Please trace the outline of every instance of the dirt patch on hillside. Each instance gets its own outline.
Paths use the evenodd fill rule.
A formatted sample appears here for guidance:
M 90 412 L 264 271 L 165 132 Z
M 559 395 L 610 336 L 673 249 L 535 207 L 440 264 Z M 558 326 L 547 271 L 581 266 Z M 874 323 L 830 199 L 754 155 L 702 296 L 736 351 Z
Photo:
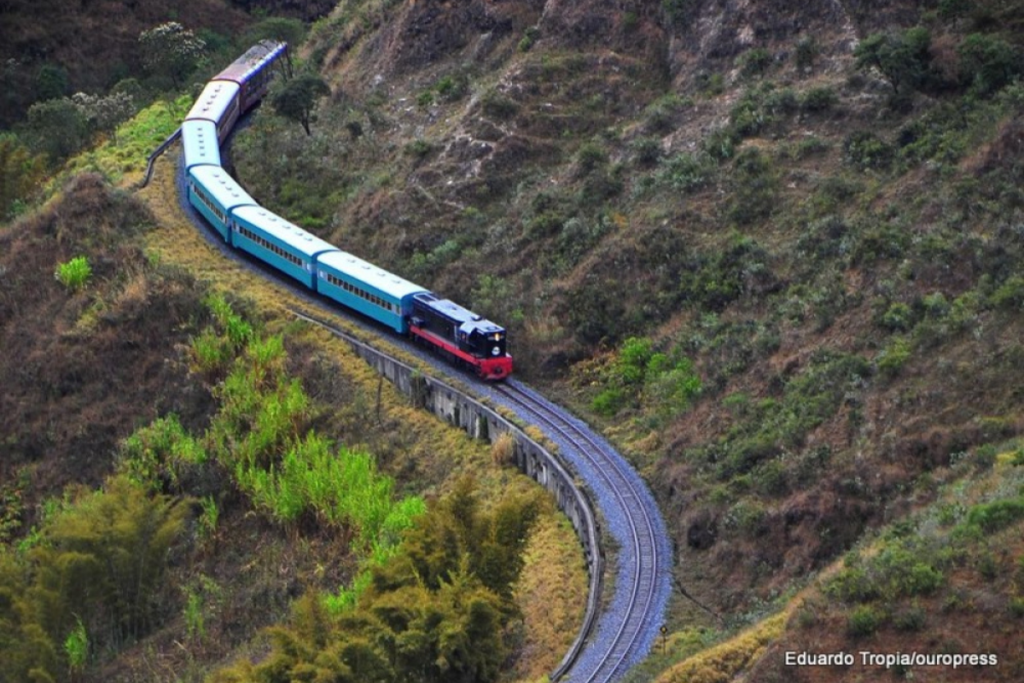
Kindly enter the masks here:
M 189 426 L 202 423 L 209 404 L 209 394 L 190 380 L 178 346 L 186 342 L 200 307 L 201 286 L 184 273 L 152 267 L 131 237 L 153 224 L 147 210 L 130 195 L 109 187 L 96 175 L 83 175 L 72 180 L 60 196 L 39 213 L 19 222 L 0 235 L 0 335 L 0 385 L 5 389 L 0 395 L 0 479 L 10 479 L 19 468 L 28 467 L 38 490 L 57 491 L 72 480 L 95 487 L 110 470 L 117 444 L 138 426 L 160 415 L 176 411 Z M 93 276 L 80 291 L 72 291 L 53 278 L 58 264 L 84 255 L 92 266 Z

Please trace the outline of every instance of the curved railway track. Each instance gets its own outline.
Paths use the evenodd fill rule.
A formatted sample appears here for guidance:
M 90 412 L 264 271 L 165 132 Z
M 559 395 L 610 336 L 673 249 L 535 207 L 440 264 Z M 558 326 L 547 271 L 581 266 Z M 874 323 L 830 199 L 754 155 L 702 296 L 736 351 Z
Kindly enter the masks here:
M 405 340 L 391 339 L 393 343 L 410 351 L 442 373 L 456 376 L 475 387 L 480 394 L 515 411 L 523 419 L 538 426 L 559 447 L 562 460 L 584 481 L 609 533 L 618 545 L 614 590 L 598 619 L 597 625 L 579 652 L 566 655 L 565 663 L 573 662 L 567 672 L 557 680 L 573 683 L 612 683 L 648 653 L 655 642 L 670 592 L 670 574 L 671 552 L 661 516 L 649 491 L 638 475 L 614 448 L 582 422 L 513 378 L 497 386 L 479 382 Z M 205 238 L 219 251 L 244 267 L 274 281 L 308 303 L 354 322 L 359 327 L 379 333 L 379 328 L 325 303 L 313 294 L 267 268 L 241 256 L 217 238 L 182 196 L 183 175 L 174 163 L 180 207 Z M 169 139 L 161 152 L 175 140 Z
M 671 559 L 661 518 L 651 494 L 635 472 L 611 446 L 588 427 L 536 392 L 514 379 L 493 388 L 494 393 L 522 417 L 542 428 L 546 435 L 559 445 L 561 454 L 587 482 L 609 528 L 619 545 L 615 590 L 594 634 L 564 679 L 576 683 L 608 683 L 617 679 L 647 654 L 655 639 L 670 589 L 668 577 Z

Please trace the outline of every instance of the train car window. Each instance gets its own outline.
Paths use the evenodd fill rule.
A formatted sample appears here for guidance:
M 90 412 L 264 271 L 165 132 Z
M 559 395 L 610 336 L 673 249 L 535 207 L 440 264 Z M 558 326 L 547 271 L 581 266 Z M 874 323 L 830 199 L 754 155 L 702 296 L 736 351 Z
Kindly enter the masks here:
M 194 193 L 205 206 L 223 223 L 225 220 L 225 215 L 213 202 L 206 194 L 202 188 L 193 182 L 192 186 Z

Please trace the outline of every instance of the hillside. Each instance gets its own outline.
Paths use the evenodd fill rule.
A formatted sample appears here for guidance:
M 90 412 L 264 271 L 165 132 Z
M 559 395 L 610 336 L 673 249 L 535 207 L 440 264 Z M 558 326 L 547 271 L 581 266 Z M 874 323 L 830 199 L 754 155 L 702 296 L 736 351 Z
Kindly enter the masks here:
M 506 324 L 519 373 L 608 434 L 643 474 L 659 499 L 676 547 L 676 594 L 664 643 L 628 680 L 839 680 L 894 675 L 875 663 L 799 668 L 785 664 L 786 652 L 993 653 L 997 666 L 898 665 L 894 674 L 921 680 L 1021 680 L 1024 652 L 1017 636 L 1024 613 L 1024 409 L 1020 391 L 1024 354 L 1024 193 L 1024 10 L 1008 1 L 746 3 L 678 0 L 468 0 L 464 2 L 344 0 L 312 27 L 297 64 L 318 72 L 332 90 L 315 111 L 310 134 L 264 105 L 233 141 L 233 161 L 241 182 L 262 202 L 329 240 Z M 18 539 L 47 514 L 37 504 L 73 481 L 95 488 L 122 465 L 122 440 L 157 417 L 174 411 L 186 432 L 215 449 L 221 367 L 198 368 L 195 343 L 219 328 L 205 288 L 236 291 L 243 318 L 285 338 L 289 369 L 320 401 L 344 405 L 338 414 L 319 407 L 300 421 L 373 452 L 402 495 L 444 495 L 463 471 L 473 472 L 491 492 L 503 489 L 506 475 L 487 468 L 491 455 L 431 427 L 394 402 L 384 430 L 360 420 L 377 385 L 335 348 L 282 318 L 265 286 L 211 257 L 167 203 L 172 185 L 167 174 L 140 202 L 93 176 L 79 177 L 52 202 L 4 228 L 0 317 L 5 348 L 2 459 L 7 519 Z M 84 677 L 132 679 L 156 660 L 196 681 L 239 656 L 267 664 L 272 645 L 251 638 L 260 626 L 280 624 L 302 590 L 331 591 L 355 575 L 358 561 L 315 513 L 292 525 L 278 523 L 235 482 L 215 545 L 196 536 L 161 605 L 162 624 L 125 656 L 101 656 Z M 99 284 L 88 294 L 68 294 L 48 273 L 81 250 L 90 254 Z M 186 621 L 192 594 L 207 600 L 212 638 L 196 640 Z M 540 676 L 535 642 L 519 642 L 520 666 L 508 679 Z M 552 595 L 523 602 L 535 634 Z M 269 538 L 257 559 L 229 539 Z M 254 619 L 243 605 L 255 596 L 273 607 Z M 536 588 L 546 575 L 543 559 L 526 580 Z M 288 582 L 272 582 L 274 559 L 281 559 Z M 288 629 L 313 618 L 299 603 Z M 102 390 L 101 378 L 126 389 L 117 398 Z M 0 587 L 13 574 L 0 562 Z M 557 556 L 558 540 L 540 544 Z
M 717 618 L 680 596 L 670 624 L 678 633 L 677 658 L 692 650 L 688 628 L 710 629 L 712 640 L 770 612 L 853 549 L 870 550 L 873 531 L 912 518 L 954 488 L 986 475 L 994 452 L 1014 452 L 1020 431 L 1021 235 L 1021 10 L 1013 3 L 812 3 L 808 5 L 645 2 L 394 3 L 345 1 L 313 31 L 305 52 L 333 87 L 310 136 L 262 110 L 235 147 L 239 174 L 258 196 L 334 241 L 462 301 L 509 326 L 519 370 L 606 428 L 646 475 L 661 500 L 678 549 L 678 582 Z M 968 590 L 969 560 L 938 562 L 943 584 Z M 932 603 L 920 608 L 928 617 L 903 643 L 934 648 Z M 877 597 L 866 602 L 879 613 L 875 628 L 887 639 L 896 618 Z M 1006 603 L 1021 587 L 1010 582 L 977 599 Z M 998 611 L 985 623 L 1012 631 L 1016 613 Z M 789 646 L 810 648 L 810 630 L 787 632 Z M 952 627 L 955 611 L 940 617 L 949 632 L 974 632 L 979 622 Z M 1021 544 L 1014 540 L 998 575 L 1012 572 Z M 999 666 L 989 674 L 1013 681 L 1013 666 Z M 1007 642 L 1006 659 L 1017 662 L 1022 654 Z M 969 643 L 953 640 L 943 648 L 970 650 Z M 854 639 L 828 645 L 854 649 Z

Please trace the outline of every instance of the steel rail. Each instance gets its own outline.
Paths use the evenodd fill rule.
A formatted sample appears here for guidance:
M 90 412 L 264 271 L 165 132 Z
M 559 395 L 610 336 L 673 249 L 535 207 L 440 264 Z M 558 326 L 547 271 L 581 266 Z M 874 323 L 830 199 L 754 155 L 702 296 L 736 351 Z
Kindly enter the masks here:
M 622 472 L 623 462 L 603 444 L 566 417 L 563 410 L 518 383 L 510 383 L 498 388 L 498 393 L 569 442 L 580 457 L 590 462 L 603 478 L 621 508 L 629 530 L 632 561 L 625 563 L 633 569 L 628 576 L 618 575 L 617 581 L 628 581 L 629 598 L 626 613 L 609 642 L 596 644 L 606 650 L 597 660 L 597 665 L 590 671 L 573 671 L 572 680 L 584 683 L 609 683 L 625 673 L 631 659 L 646 654 L 641 651 L 643 631 L 652 616 L 657 598 L 659 550 L 656 525 L 641 493 L 635 489 L 633 480 Z

